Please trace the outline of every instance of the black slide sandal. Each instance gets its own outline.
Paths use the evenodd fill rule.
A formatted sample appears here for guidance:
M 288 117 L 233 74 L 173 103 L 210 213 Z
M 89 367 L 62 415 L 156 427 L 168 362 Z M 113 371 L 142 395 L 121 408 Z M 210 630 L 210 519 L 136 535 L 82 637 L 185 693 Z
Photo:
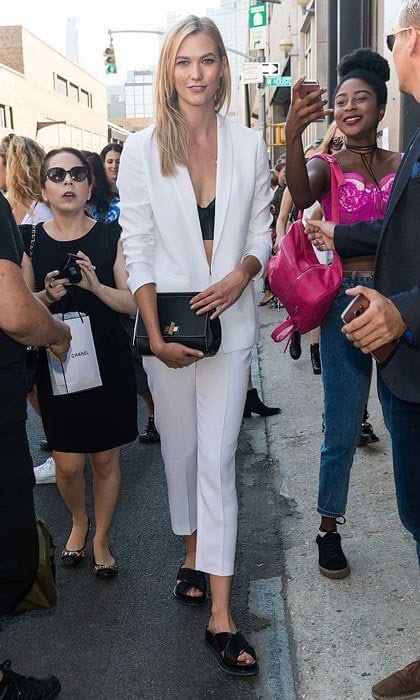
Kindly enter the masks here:
M 207 597 L 206 593 L 207 587 L 206 577 L 203 572 L 185 567 L 180 567 L 177 576 L 178 583 L 176 585 L 173 592 L 176 599 L 185 605 L 194 606 L 201 606 L 205 604 Z M 188 591 L 192 588 L 196 588 L 201 591 L 202 595 L 198 597 L 193 597 L 188 595 Z
M 240 632 L 232 633 L 223 633 L 213 634 L 206 628 L 205 637 L 205 643 L 212 651 L 215 655 L 220 668 L 227 673 L 237 676 L 253 676 L 259 674 L 259 668 L 255 651 L 245 638 Z M 251 664 L 238 663 L 237 659 L 243 653 L 249 653 L 256 661 Z

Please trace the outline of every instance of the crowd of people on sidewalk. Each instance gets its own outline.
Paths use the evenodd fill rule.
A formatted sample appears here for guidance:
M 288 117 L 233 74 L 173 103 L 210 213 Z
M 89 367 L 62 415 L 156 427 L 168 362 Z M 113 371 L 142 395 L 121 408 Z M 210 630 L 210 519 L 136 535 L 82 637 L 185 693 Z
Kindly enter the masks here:
M 230 101 L 231 77 L 226 50 L 219 30 L 210 18 L 190 16 L 176 23 L 163 42 L 156 74 L 154 125 L 129 136 L 124 146 L 109 144 L 98 154 L 63 146 L 47 153 L 31 138 L 12 134 L 0 142 L 0 198 L 0 448 L 5 459 L 0 470 L 0 525 L 11 533 L 0 545 L 0 617 L 11 616 L 31 589 L 38 566 L 38 540 L 32 493 L 34 483 L 55 483 L 71 517 L 71 529 L 61 551 L 61 565 L 72 569 L 84 564 L 88 539 L 92 532 L 93 575 L 103 582 L 118 577 L 118 563 L 108 542 L 120 491 L 120 447 L 138 439 L 136 392 L 145 399 L 149 420 L 141 442 L 160 442 L 167 483 L 172 530 L 185 539 L 185 558 L 174 577 L 174 599 L 189 608 L 212 602 L 204 640 L 222 671 L 242 678 L 259 674 L 257 653 L 232 619 L 230 600 L 236 548 L 238 511 L 235 477 L 235 455 L 243 417 L 277 415 L 281 409 L 264 405 L 250 381 L 251 351 L 259 336 L 255 288 L 264 281 L 262 304 L 271 303 L 275 314 L 280 307 L 265 275 L 269 259 L 281 246 L 289 224 L 300 212 L 321 264 L 328 265 L 334 248 L 343 260 L 343 283 L 320 328 L 311 330 L 311 369 L 323 379 L 324 409 L 317 510 L 321 519 L 316 538 L 320 574 L 337 581 L 351 574 L 336 524 L 344 524 L 351 469 L 356 447 L 377 440 L 367 417 L 374 351 L 389 341 L 396 347 L 387 364 L 378 364 L 378 389 L 386 425 L 391 435 L 398 510 L 403 523 L 415 539 L 420 564 L 420 474 L 415 450 L 420 426 L 420 304 L 416 199 L 420 182 L 420 130 L 404 155 L 377 147 L 378 126 L 385 113 L 390 69 L 386 59 L 370 49 L 360 49 L 342 59 L 331 109 L 325 109 L 324 88 L 303 94 L 304 78 L 295 83 L 286 126 L 287 152 L 271 173 L 262 135 L 222 116 Z M 420 100 L 420 2 L 405 0 L 395 29 L 387 36 L 402 90 Z M 0 666 L 0 700 L 55 698 L 61 690 L 58 678 L 34 679 L 13 672 L 8 661 Z M 420 697 L 420 659 L 372 687 L 373 698 L 386 700 Z M 25 428 L 27 399 L 41 418 L 45 434 L 43 448 L 53 455 L 33 470 Z M 184 332 L 184 318 L 206 319 L 205 328 L 218 326 L 219 340 L 214 352 Z M 304 148 L 302 134 L 308 125 L 331 115 L 334 119 L 321 146 Z M 364 293 L 370 308 L 343 327 L 342 315 L 351 297 Z M 148 353 L 142 357 L 132 343 L 136 313 L 140 314 L 148 340 Z M 183 319 L 163 317 L 159 309 L 173 297 L 184 298 Z M 66 372 L 71 358 L 89 364 L 89 377 L 72 382 Z M 90 462 L 93 480 L 94 516 L 87 511 L 85 496 L 85 458 Z M 293 360 L 301 357 L 300 335 L 295 332 L 289 348 Z

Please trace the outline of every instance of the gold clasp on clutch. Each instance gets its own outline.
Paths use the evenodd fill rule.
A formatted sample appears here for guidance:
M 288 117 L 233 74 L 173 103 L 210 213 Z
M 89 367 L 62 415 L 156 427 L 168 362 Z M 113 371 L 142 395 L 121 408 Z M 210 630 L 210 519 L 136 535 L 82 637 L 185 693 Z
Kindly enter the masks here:
M 176 325 L 175 322 L 172 321 L 169 326 L 166 326 L 165 329 L 164 333 L 171 336 L 175 333 L 178 333 L 179 331 L 179 326 Z

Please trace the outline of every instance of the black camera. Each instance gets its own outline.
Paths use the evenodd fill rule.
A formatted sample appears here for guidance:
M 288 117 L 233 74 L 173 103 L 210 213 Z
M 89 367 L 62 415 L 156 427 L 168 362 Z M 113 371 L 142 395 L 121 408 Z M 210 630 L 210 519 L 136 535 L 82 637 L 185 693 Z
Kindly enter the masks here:
M 58 278 L 67 278 L 71 284 L 78 284 L 82 279 L 82 275 L 80 267 L 77 261 L 77 254 L 68 253 L 67 260 L 64 265 L 60 268 Z

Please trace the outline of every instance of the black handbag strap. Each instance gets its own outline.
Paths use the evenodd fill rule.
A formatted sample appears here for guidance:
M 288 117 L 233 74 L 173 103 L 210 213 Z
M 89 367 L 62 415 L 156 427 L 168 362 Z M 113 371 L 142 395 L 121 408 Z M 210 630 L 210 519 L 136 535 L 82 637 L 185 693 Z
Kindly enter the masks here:
M 36 225 L 32 224 L 31 232 L 31 236 L 29 248 L 29 257 L 32 261 L 33 260 L 35 244 L 36 236 Z M 34 279 L 34 292 L 38 292 L 37 287 L 35 275 L 35 271 L 33 269 Z

